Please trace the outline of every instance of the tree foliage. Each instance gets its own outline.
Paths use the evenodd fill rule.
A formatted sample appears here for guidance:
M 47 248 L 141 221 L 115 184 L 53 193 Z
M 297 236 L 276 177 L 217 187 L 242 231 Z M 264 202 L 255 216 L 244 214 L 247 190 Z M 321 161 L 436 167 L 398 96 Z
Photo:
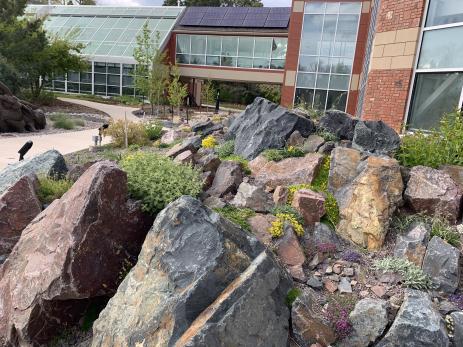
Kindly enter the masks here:
M 178 66 L 173 65 L 171 69 L 172 80 L 170 82 L 168 89 L 168 99 L 171 106 L 178 108 L 178 114 L 181 114 L 179 109 L 184 99 L 188 94 L 187 90 L 187 86 L 183 84 L 180 80 L 180 72 Z
M 154 114 L 154 105 L 159 106 L 165 89 L 168 83 L 169 77 L 169 68 L 166 63 L 167 57 L 165 53 L 160 49 L 160 35 L 157 31 L 155 40 L 151 40 L 151 31 L 148 27 L 147 23 L 145 23 L 142 32 L 136 37 L 137 45 L 134 50 L 134 56 L 137 63 L 137 68 L 134 77 L 134 83 L 137 90 L 138 90 L 148 97 L 152 107 L 152 114 Z

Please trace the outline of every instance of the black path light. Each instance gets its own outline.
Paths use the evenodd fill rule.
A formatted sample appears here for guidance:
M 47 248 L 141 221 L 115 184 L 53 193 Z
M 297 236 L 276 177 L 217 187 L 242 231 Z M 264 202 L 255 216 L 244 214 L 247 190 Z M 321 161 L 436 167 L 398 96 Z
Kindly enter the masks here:
M 18 152 L 20 156 L 19 157 L 19 161 L 22 161 L 24 159 L 24 155 L 32 148 L 33 144 L 33 142 L 29 140 L 20 148 Z
M 106 130 L 109 126 L 109 124 L 108 123 L 104 123 L 98 130 L 99 130 L 99 143 L 101 147 L 102 138 L 104 130 Z
M 219 113 L 220 101 L 220 90 L 218 90 L 217 93 L 216 98 L 216 102 L 215 109 L 214 113 L 217 114 Z

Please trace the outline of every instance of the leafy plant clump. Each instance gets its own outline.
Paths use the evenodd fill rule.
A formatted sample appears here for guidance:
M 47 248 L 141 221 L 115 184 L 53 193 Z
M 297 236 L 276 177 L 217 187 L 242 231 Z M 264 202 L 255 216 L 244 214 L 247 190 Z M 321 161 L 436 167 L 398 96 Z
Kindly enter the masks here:
M 327 307 L 325 312 L 325 316 L 335 329 L 335 333 L 340 340 L 350 335 L 352 331 L 352 325 L 349 318 L 349 314 L 355 308 L 356 298 L 353 296 L 345 296 L 338 294 L 334 294 L 330 296 L 329 295 L 328 300 Z
M 417 266 L 413 263 L 405 259 L 401 258 L 387 257 L 380 260 L 378 260 L 374 263 L 374 267 L 379 270 L 390 271 L 395 272 L 399 274 L 403 277 L 403 284 L 407 287 L 420 290 L 424 290 L 431 289 L 433 285 L 432 281 L 429 276 L 424 273 L 421 268 Z
M 263 152 L 264 157 L 269 160 L 277 162 L 287 158 L 294 157 L 304 157 L 305 154 L 303 150 L 297 147 L 291 146 L 280 149 L 268 149 Z
M 85 124 L 84 120 L 78 119 L 75 120 L 71 118 L 67 114 L 63 113 L 57 113 L 50 116 L 50 120 L 52 120 L 54 129 L 55 128 L 69 130 L 73 129 L 77 126 L 84 126 Z
M 140 123 L 128 122 L 127 125 L 127 135 L 128 145 L 136 144 L 142 146 L 148 144 L 149 140 L 144 125 Z M 125 144 L 125 126 L 124 121 L 120 120 L 111 123 L 105 133 L 112 137 L 112 142 L 115 147 L 123 147 Z
M 72 187 L 73 183 L 72 181 L 65 179 L 56 179 L 48 177 L 39 177 L 39 185 L 37 190 L 37 194 L 40 201 L 44 204 L 49 204 L 56 199 L 60 198 Z
M 234 153 L 234 148 L 235 144 L 234 140 L 230 140 L 225 142 L 224 143 L 216 148 L 216 151 L 220 159 L 224 159 L 225 158 L 233 155 Z
M 254 216 L 256 214 L 253 210 L 246 208 L 238 208 L 231 206 L 227 206 L 223 208 L 216 208 L 213 210 L 223 217 L 229 220 L 238 225 L 243 229 L 247 231 L 251 231 L 251 228 L 248 219 Z
M 337 142 L 339 139 L 336 135 L 322 128 L 321 128 L 316 131 L 316 133 L 317 135 L 323 138 L 326 142 L 330 141 L 333 142 Z
M 157 140 L 161 138 L 162 134 L 163 127 L 161 122 L 157 121 L 152 121 L 144 124 L 146 135 L 147 136 L 149 140 L 153 141 Z
M 298 288 L 293 288 L 288 291 L 288 292 L 285 299 L 285 302 L 288 307 L 292 307 L 292 306 L 297 298 L 301 295 L 301 290 Z
M 202 185 L 199 172 L 195 169 L 189 166 L 175 163 L 170 159 L 163 156 L 152 153 L 140 152 L 131 153 L 123 157 L 120 164 L 123 169 L 127 173 L 128 185 L 129 191 L 133 197 L 142 201 L 142 206 L 145 211 L 154 215 L 165 207 L 169 203 L 183 195 L 197 196 L 202 191 Z
M 463 115 L 459 110 L 446 115 L 442 119 L 438 128 L 431 130 L 428 134 L 418 130 L 414 133 L 403 137 L 401 146 L 396 156 L 402 165 L 410 167 L 421 165 L 436 168 L 444 164 L 463 165 Z
M 202 140 L 202 147 L 208 149 L 212 149 L 216 147 L 217 145 L 217 141 L 214 136 L 210 135 L 206 137 Z
M 269 232 L 272 236 L 272 237 L 277 238 L 283 236 L 284 232 L 284 226 L 285 222 L 290 223 L 293 228 L 295 232 L 298 236 L 304 236 L 304 230 L 303 226 L 293 214 L 285 213 L 276 213 L 276 220 L 272 222 Z

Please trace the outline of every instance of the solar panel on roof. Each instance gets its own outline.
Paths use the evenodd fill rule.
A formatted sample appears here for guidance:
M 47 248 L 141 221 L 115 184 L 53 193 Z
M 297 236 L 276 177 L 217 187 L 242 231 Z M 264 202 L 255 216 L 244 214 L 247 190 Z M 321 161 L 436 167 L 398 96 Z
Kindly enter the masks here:
M 231 19 L 226 19 L 222 20 L 222 21 L 221 25 L 224 26 L 236 27 L 242 25 L 244 21 L 244 19 L 236 18 L 235 19 L 229 18 Z
M 264 27 L 269 28 L 277 28 L 286 27 L 288 23 L 286 22 L 288 21 L 274 20 L 267 20 L 264 26 Z
M 264 19 L 247 19 L 243 22 L 244 26 L 255 27 L 264 27 L 266 20 Z

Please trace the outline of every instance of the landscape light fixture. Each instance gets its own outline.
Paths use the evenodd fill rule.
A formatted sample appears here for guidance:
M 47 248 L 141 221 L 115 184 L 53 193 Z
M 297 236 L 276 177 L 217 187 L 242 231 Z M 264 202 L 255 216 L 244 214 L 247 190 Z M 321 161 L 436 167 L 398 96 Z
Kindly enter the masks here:
M 20 148 L 18 152 L 20 156 L 19 157 L 19 161 L 22 161 L 24 159 L 24 155 L 32 148 L 33 144 L 33 142 L 29 140 Z

